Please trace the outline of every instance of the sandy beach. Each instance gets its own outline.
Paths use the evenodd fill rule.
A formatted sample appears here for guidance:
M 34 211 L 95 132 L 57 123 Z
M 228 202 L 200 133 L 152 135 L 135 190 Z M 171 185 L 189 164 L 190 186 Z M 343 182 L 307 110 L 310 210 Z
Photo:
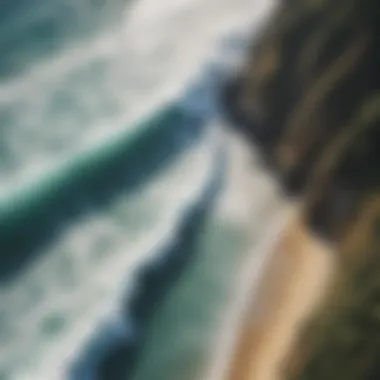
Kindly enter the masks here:
M 213 357 L 202 376 L 202 380 L 281 380 L 281 364 L 290 350 L 294 336 L 294 331 L 321 295 L 334 266 L 334 255 L 329 248 L 311 236 L 300 221 L 299 214 L 299 205 L 291 204 L 284 198 L 270 175 L 263 172 L 255 155 L 237 139 L 229 135 L 229 139 L 234 148 L 232 159 L 230 185 L 234 184 L 240 191 L 232 191 L 233 196 L 230 200 L 222 199 L 222 203 L 228 215 L 238 212 L 237 218 L 247 224 L 251 225 L 252 240 L 250 250 L 240 264 L 240 272 L 238 280 L 231 290 L 229 304 L 222 319 L 223 323 L 218 328 L 218 336 L 213 346 Z
M 294 332 L 323 294 L 334 266 L 333 255 L 329 248 L 309 235 L 296 216 L 289 223 L 273 247 L 273 251 L 268 262 L 263 269 L 261 278 L 256 293 L 252 295 L 248 309 L 242 317 L 230 368 L 226 375 L 226 380 L 282 380 L 281 365 L 290 350 L 295 336 Z

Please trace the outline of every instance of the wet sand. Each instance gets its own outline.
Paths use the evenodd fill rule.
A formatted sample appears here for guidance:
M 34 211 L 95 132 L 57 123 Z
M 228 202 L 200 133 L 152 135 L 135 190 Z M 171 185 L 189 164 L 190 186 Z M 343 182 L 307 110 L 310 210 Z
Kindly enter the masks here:
M 274 247 L 270 258 L 263 270 L 261 279 L 255 293 L 251 296 L 249 308 L 245 312 L 239 327 L 237 342 L 233 351 L 231 364 L 226 376 L 226 380 L 282 380 L 281 366 L 289 353 L 295 336 L 294 332 L 323 294 L 334 266 L 334 256 L 331 249 L 309 235 L 301 223 L 294 217 L 283 232 Z
M 298 220 L 298 205 L 289 203 L 281 194 L 271 176 L 262 172 L 249 147 L 245 151 L 236 140 L 236 150 L 240 152 L 239 165 L 232 165 L 233 178 L 229 181 L 242 189 L 243 193 L 253 194 L 238 209 L 244 210 L 239 219 L 244 215 L 244 224 L 250 224 L 252 229 L 252 239 L 251 248 L 245 260 L 240 265 L 240 277 L 233 287 L 228 304 L 212 348 L 211 359 L 205 366 L 205 370 L 200 379 L 205 380 L 281 380 L 280 365 L 290 350 L 294 330 L 309 309 L 323 292 L 323 288 L 333 268 L 334 253 L 310 236 Z M 227 213 L 231 215 L 231 209 L 227 208 Z M 235 168 L 247 167 L 240 171 Z M 232 203 L 236 203 L 235 196 Z

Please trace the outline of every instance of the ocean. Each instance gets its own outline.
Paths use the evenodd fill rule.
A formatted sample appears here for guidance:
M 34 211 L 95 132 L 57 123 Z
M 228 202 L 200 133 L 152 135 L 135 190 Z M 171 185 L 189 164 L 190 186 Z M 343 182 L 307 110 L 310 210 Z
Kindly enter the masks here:
M 264 257 L 253 253 L 254 242 L 263 240 L 263 226 L 271 224 L 278 208 L 276 190 L 268 177 L 261 172 L 244 143 L 225 127 L 218 101 L 218 90 L 228 74 L 241 62 L 251 37 L 263 22 L 273 2 L 264 0 L 2 0 L 0 7 L 0 380 L 220 380 L 237 311 L 244 273 L 256 273 Z

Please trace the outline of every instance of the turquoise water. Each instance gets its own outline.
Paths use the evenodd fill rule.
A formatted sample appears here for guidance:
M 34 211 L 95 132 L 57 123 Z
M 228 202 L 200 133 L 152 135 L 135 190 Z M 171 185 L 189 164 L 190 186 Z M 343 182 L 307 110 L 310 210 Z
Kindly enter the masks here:
M 100 1 L 18 0 L 1 2 L 0 9 L 0 278 L 0 379 L 14 380 L 97 379 L 125 380 L 198 379 L 211 364 L 240 269 L 250 249 L 254 205 L 248 207 L 251 197 L 239 159 L 240 148 L 232 144 L 219 120 L 216 96 L 221 82 L 243 51 L 249 27 L 257 24 L 266 6 L 246 0 L 170 0 Z
M 205 227 L 203 239 L 199 242 L 199 250 L 197 259 L 192 263 L 176 288 L 157 312 L 157 316 L 148 333 L 148 343 L 145 348 L 137 372 L 132 378 L 137 380 L 148 379 L 184 379 L 188 380 L 198 378 L 201 369 L 206 366 L 211 357 L 215 342 L 215 331 L 217 324 L 222 322 L 224 311 L 223 307 L 229 300 L 228 285 L 236 279 L 238 264 L 246 252 L 249 240 L 247 235 L 236 227 L 225 222 L 209 220 Z

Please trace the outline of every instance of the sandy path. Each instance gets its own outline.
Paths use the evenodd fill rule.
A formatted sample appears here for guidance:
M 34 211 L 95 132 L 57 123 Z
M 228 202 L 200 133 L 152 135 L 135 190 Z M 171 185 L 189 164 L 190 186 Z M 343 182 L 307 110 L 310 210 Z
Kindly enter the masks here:
M 231 367 L 226 379 L 231 380 L 281 380 L 281 373 L 280 366 L 289 350 L 294 336 L 293 331 L 322 294 L 330 274 L 334 266 L 333 255 L 328 248 L 315 239 L 308 235 L 296 218 L 285 231 L 276 244 L 272 255 L 264 270 L 256 296 L 251 297 L 252 304 L 244 315 Z

